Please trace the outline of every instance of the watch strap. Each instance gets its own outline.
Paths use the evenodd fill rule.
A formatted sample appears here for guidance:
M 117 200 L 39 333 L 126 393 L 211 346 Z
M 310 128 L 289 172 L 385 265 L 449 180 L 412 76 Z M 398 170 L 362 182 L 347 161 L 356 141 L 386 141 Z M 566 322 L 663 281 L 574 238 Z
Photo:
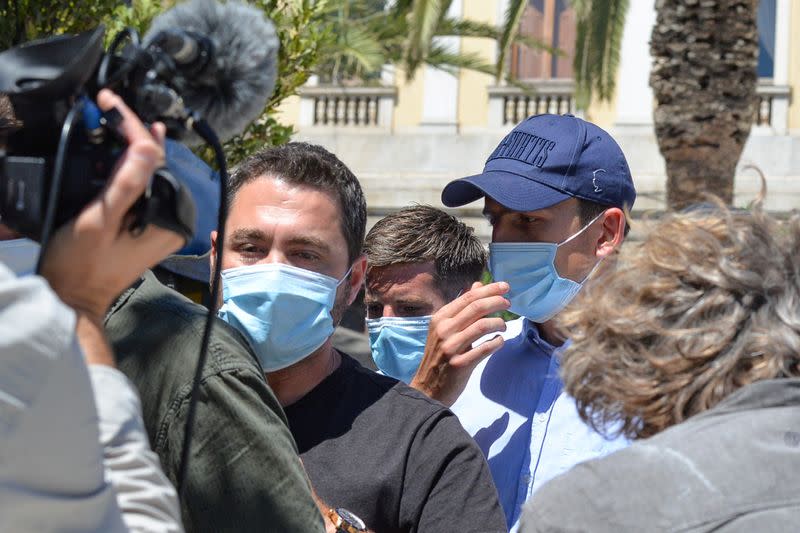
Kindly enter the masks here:
M 358 525 L 351 523 L 340 514 L 338 509 L 330 508 L 327 513 L 329 519 L 335 527 L 337 532 L 348 533 L 362 533 L 368 530 L 367 529 Z M 348 511 L 346 512 L 356 517 L 352 512 Z

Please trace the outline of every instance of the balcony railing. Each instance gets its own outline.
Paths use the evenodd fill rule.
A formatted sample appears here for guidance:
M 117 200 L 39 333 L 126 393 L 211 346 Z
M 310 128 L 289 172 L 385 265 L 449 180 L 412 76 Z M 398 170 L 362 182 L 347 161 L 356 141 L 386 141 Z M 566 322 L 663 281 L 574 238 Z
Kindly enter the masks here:
M 377 129 L 390 129 L 397 90 L 393 87 L 353 87 L 331 86 L 307 86 L 300 89 L 301 107 L 300 126 Z
M 791 87 L 783 85 L 774 85 L 771 79 L 763 78 L 758 81 L 757 93 L 759 101 L 755 122 L 755 126 L 771 127 L 774 133 L 779 134 L 786 134 L 788 127 L 788 111 L 791 95 Z
M 546 113 L 563 114 L 575 112 L 574 89 L 574 82 L 570 80 L 556 80 L 539 80 L 531 82 L 533 94 L 527 94 L 517 87 L 506 86 L 490 87 L 489 91 L 490 111 L 490 126 L 503 127 L 516 124 L 531 115 Z
M 548 113 L 562 114 L 575 112 L 574 91 L 574 83 L 570 80 L 539 80 L 531 82 L 534 94 L 528 95 L 517 87 L 503 86 L 489 88 L 490 108 L 490 126 L 501 127 L 513 126 L 527 117 L 535 114 Z M 769 128 L 771 133 L 783 135 L 787 132 L 788 109 L 792 89 L 788 86 L 774 85 L 771 79 L 763 78 L 758 83 L 757 92 L 759 103 L 754 125 Z
M 301 107 L 299 126 L 308 127 L 387 131 L 392 129 L 393 116 L 397 95 L 397 89 L 391 86 L 363 87 L 325 86 L 311 85 L 300 89 Z M 531 83 L 534 93 L 528 94 L 516 87 L 504 86 L 489 87 L 489 127 L 506 128 L 514 125 L 531 115 L 545 113 L 563 114 L 576 112 L 574 94 L 574 82 L 570 80 L 538 80 Z M 760 130 L 781 135 L 787 132 L 791 87 L 774 85 L 771 79 L 760 79 L 757 90 L 759 101 L 757 114 L 754 123 Z

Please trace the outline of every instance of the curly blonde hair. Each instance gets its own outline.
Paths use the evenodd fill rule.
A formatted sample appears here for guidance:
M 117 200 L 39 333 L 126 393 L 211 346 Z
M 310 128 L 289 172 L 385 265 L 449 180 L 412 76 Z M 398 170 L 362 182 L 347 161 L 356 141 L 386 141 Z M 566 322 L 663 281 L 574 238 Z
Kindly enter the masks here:
M 646 438 L 712 407 L 739 388 L 759 380 L 800 376 L 800 218 L 796 215 L 780 223 L 756 206 L 752 211 L 732 211 L 719 204 L 690 212 L 667 215 L 651 229 L 643 243 L 631 243 L 620 252 L 617 268 L 598 273 L 560 318 L 573 344 L 563 354 L 561 370 L 566 390 L 575 398 L 581 417 L 601 433 L 622 433 L 631 438 Z

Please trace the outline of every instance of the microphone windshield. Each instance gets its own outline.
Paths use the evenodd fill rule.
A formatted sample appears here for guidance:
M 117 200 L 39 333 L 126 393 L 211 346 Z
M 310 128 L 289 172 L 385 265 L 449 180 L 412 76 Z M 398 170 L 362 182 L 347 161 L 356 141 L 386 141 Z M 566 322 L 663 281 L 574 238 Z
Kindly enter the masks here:
M 191 0 L 178 5 L 155 18 L 144 40 L 147 45 L 162 30 L 180 30 L 205 36 L 213 42 L 214 53 L 206 72 L 186 79 L 186 87 L 180 92 L 187 106 L 201 115 L 223 142 L 242 132 L 248 124 L 260 116 L 272 93 L 276 82 L 279 40 L 273 24 L 261 9 L 233 0 L 223 4 L 210 0 Z M 194 136 L 182 138 L 185 143 L 199 140 Z

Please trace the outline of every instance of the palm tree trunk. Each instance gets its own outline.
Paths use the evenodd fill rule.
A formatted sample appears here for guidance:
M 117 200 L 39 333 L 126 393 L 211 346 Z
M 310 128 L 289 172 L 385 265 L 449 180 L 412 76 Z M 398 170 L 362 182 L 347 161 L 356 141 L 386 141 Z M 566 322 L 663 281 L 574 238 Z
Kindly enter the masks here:
M 666 162 L 668 208 L 675 209 L 703 200 L 705 193 L 713 193 L 728 203 L 732 202 L 735 170 L 755 116 L 757 101 L 756 97 L 758 46 L 758 37 L 756 21 L 758 0 L 656 0 L 657 17 L 650 43 L 653 65 L 650 80 L 656 100 L 654 119 L 659 148 Z

